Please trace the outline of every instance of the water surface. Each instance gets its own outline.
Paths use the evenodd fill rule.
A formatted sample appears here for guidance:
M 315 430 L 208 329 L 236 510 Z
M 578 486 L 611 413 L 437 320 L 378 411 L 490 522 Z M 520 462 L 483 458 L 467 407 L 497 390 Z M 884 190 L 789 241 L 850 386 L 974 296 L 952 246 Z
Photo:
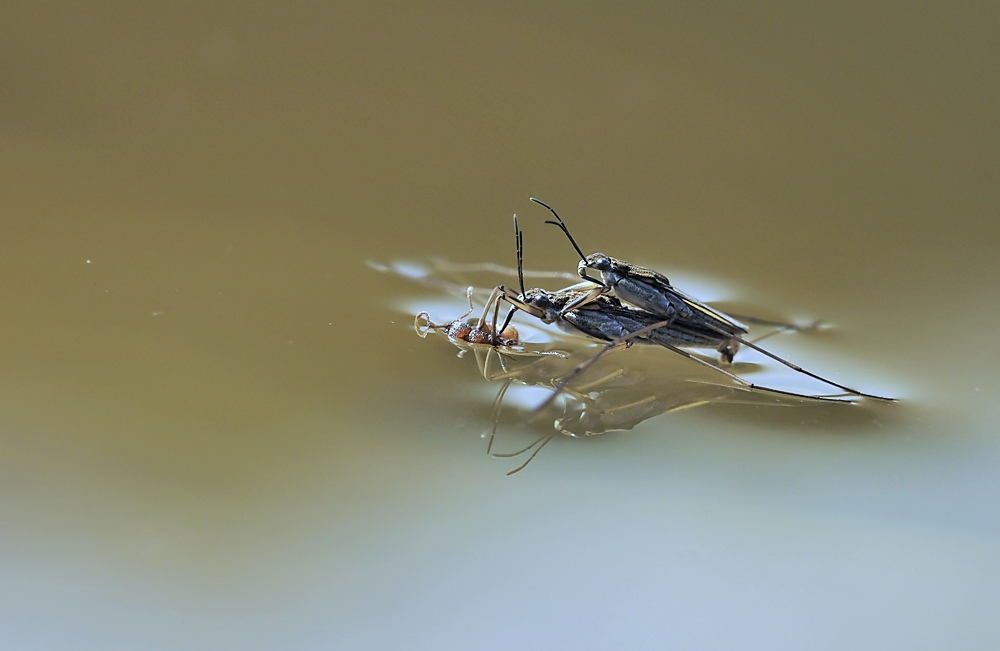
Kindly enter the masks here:
M 170 9 L 97 3 L 86 10 L 11 9 L 0 30 L 0 157 L 5 203 L 0 249 L 3 367 L 0 378 L 1 641 L 8 648 L 609 648 L 996 648 L 1000 548 L 995 321 L 997 317 L 997 11 L 970 6 L 768 4 L 742 9 L 574 6 L 318 8 L 299 4 Z M 366 261 L 429 260 L 513 265 L 511 213 L 521 215 L 528 268 L 574 270 L 578 258 L 529 195 L 556 205 L 582 246 L 657 267 L 691 292 L 764 317 L 827 322 L 831 329 L 767 340 L 778 353 L 849 384 L 899 395 L 900 404 L 790 407 L 717 402 L 644 419 L 626 432 L 554 441 L 521 473 L 485 452 L 495 384 L 443 337 L 417 338 L 411 323 L 418 308 L 443 318 L 463 312 L 462 298 L 369 268 Z M 614 354 L 620 366 L 660 373 L 668 397 L 697 372 L 651 348 Z M 502 418 L 496 443 L 506 451 L 529 444 L 543 429 L 513 411 Z

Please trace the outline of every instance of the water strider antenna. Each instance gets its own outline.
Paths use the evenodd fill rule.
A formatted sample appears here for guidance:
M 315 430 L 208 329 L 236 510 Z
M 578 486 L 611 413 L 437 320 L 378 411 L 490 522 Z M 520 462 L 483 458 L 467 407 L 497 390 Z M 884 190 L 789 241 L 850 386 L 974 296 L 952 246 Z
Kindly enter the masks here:
M 523 233 L 519 227 L 516 212 L 513 217 L 515 232 L 516 255 L 517 261 L 517 268 L 520 292 L 522 297 L 525 295 L 525 287 L 523 279 Z
M 544 223 L 555 225 L 561 229 L 565 234 L 583 261 L 586 262 L 586 256 L 573 237 L 570 233 L 567 227 L 554 208 L 553 208 L 544 202 L 536 198 L 530 198 L 530 201 L 534 202 L 546 208 L 555 216 L 557 221 L 548 220 Z
M 517 267 L 520 295 L 522 299 L 526 293 L 523 277 L 523 233 L 519 227 L 516 212 L 513 217 L 515 232 L 515 243 L 517 263 Z M 507 302 L 511 304 L 511 308 L 508 312 L 502 325 L 498 330 L 496 327 L 496 317 L 494 320 L 494 327 L 496 331 L 494 334 L 494 338 L 504 331 L 510 323 L 514 314 L 519 308 L 507 298 Z M 496 307 L 499 308 L 499 300 Z M 507 293 L 504 293 L 505 298 Z

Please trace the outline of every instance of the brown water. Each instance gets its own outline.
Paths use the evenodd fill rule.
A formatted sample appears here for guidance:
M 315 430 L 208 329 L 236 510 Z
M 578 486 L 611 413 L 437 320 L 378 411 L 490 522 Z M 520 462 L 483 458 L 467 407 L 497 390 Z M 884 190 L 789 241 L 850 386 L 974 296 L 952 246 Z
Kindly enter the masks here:
M 997 7 L 779 3 L 742 9 L 572 5 L 324 7 L 294 3 L 163 8 L 102 3 L 78 9 L 7 8 L 0 26 L 0 168 L 2 172 L 0 440 L 0 646 L 13 649 L 200 648 L 997 648 L 1000 556 L 997 320 L 1000 56 Z M 485 453 L 495 384 L 441 335 L 418 339 L 410 325 L 421 305 L 442 319 L 462 312 L 462 299 L 364 264 L 405 260 L 514 263 L 510 213 L 522 214 L 528 268 L 573 270 L 577 258 L 529 195 L 555 204 L 582 244 L 666 271 L 682 288 L 709 286 L 739 309 L 777 318 L 822 319 L 836 328 L 768 340 L 775 350 L 843 382 L 900 396 L 899 405 L 772 406 L 714 403 L 643 420 L 629 433 L 553 441 L 523 472 Z M 612 358 L 620 366 L 695 373 L 663 350 L 632 350 Z M 495 445 L 513 451 L 544 431 L 506 411 Z

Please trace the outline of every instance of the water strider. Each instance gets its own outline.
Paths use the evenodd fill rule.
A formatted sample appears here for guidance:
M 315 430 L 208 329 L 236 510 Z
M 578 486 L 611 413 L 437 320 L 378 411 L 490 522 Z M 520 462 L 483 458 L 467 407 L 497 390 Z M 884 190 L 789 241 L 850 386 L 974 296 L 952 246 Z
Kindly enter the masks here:
M 521 291 L 519 295 L 502 285 L 497 286 L 491 299 L 502 299 L 512 306 L 505 319 L 501 330 L 509 323 L 515 311 L 521 310 L 545 323 L 551 323 L 570 333 L 583 334 L 609 343 L 609 347 L 627 346 L 637 341 L 657 344 L 726 376 L 744 387 L 792 397 L 841 402 L 846 400 L 833 397 L 803 394 L 755 384 L 688 351 L 682 347 L 721 347 L 729 342 L 733 335 L 702 319 L 673 317 L 667 318 L 624 303 L 599 291 L 570 287 L 554 292 L 541 289 L 525 290 L 523 280 L 523 236 L 515 215 L 514 220 L 518 278 Z M 739 341 L 799 372 L 858 396 L 879 398 L 840 385 L 803 369 L 747 341 L 741 337 Z
M 896 399 L 863 392 L 836 382 L 807 370 L 747 340 L 748 328 L 731 317 L 685 294 L 672 285 L 666 276 L 654 270 L 628 263 L 601 253 L 585 255 L 554 208 L 536 198 L 530 199 L 549 210 L 557 219 L 545 221 L 560 228 L 581 258 L 577 272 L 582 279 L 598 286 L 575 297 L 560 308 L 563 316 L 578 309 L 612 291 L 622 300 L 666 321 L 675 328 L 688 327 L 713 333 L 718 341 L 717 349 L 725 362 L 731 363 L 740 345 L 755 350 L 797 372 L 856 396 L 891 402 Z M 589 270 L 600 271 L 601 280 L 590 275 Z M 735 378 L 736 376 L 716 367 L 720 371 Z

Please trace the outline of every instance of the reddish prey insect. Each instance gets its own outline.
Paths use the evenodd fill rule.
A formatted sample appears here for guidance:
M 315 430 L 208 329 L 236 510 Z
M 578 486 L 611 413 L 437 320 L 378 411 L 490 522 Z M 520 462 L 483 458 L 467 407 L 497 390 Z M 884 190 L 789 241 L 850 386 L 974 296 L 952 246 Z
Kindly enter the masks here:
M 509 346 L 516 346 L 519 342 L 519 335 L 515 327 L 507 324 L 498 335 L 494 335 L 496 327 L 499 305 L 499 297 L 495 292 L 487 302 L 482 317 L 474 324 L 468 321 L 464 321 L 475 309 L 472 302 L 472 296 L 474 288 L 470 286 L 467 290 L 467 296 L 469 304 L 469 310 L 450 323 L 442 324 L 434 323 L 426 311 L 421 311 L 416 315 L 414 325 L 416 332 L 424 338 L 431 329 L 442 330 L 451 338 L 475 344 L 485 344 Z M 493 311 L 493 320 L 491 325 L 488 319 L 492 307 Z

